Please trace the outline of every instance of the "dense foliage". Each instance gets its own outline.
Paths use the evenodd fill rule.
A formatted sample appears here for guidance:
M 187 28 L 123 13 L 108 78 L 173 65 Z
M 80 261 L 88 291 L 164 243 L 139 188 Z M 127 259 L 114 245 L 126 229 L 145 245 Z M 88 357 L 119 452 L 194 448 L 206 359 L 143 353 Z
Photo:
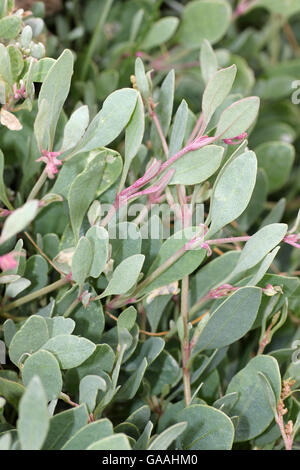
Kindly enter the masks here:
M 17 9 L 13 0 L 0 0 L 0 269 L 0 450 L 167 449 L 202 450 L 300 449 L 300 280 L 300 217 L 298 213 L 300 196 L 300 92 L 300 5 L 298 0 L 199 0 L 187 1 L 165 0 L 98 0 L 58 2 L 30 2 L 31 10 Z

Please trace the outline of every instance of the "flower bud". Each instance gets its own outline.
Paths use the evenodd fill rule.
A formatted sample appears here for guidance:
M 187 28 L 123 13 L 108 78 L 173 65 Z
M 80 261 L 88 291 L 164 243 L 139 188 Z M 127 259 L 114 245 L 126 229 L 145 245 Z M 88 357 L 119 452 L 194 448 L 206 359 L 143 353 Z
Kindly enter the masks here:
M 21 42 L 22 48 L 26 49 L 29 48 L 30 44 L 32 40 L 33 34 L 32 29 L 28 24 L 23 30 L 21 36 Z
M 31 56 L 37 59 L 42 59 L 45 55 L 45 49 L 44 45 L 40 42 L 37 44 L 33 44 L 33 46 L 31 48 Z

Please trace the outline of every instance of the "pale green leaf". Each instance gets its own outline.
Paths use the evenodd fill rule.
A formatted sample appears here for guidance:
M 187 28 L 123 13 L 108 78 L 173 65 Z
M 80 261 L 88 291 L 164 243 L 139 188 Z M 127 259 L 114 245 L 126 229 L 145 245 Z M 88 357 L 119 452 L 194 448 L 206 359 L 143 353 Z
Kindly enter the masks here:
M 23 206 L 12 213 L 6 220 L 3 227 L 0 239 L 0 243 L 3 243 L 8 240 L 15 235 L 22 231 L 33 221 L 37 214 L 38 210 L 38 200 L 33 200 L 28 202 Z
M 94 351 L 96 346 L 90 341 L 84 338 L 80 338 L 76 336 L 63 334 L 50 339 L 43 345 L 43 349 L 51 352 L 56 357 L 59 362 L 62 369 L 69 369 L 77 367 L 81 364 L 88 358 L 89 358 Z
M 22 372 L 23 385 L 28 386 L 31 380 L 34 376 L 38 376 L 46 394 L 48 401 L 55 400 L 59 395 L 62 389 L 62 378 L 58 362 L 54 356 L 47 351 L 39 350 L 26 359 Z
M 22 450 L 37 450 L 41 449 L 46 437 L 49 427 L 49 419 L 50 417 L 48 412 L 46 395 L 40 380 L 36 375 L 30 382 L 20 402 L 19 409 L 19 417 L 17 425 L 18 434 Z
M 224 148 L 216 145 L 210 145 L 194 151 L 189 152 L 175 162 L 171 167 L 175 169 L 176 171 L 170 183 L 171 185 L 176 184 L 193 185 L 201 183 L 205 181 L 217 171 L 221 164 L 224 152 Z

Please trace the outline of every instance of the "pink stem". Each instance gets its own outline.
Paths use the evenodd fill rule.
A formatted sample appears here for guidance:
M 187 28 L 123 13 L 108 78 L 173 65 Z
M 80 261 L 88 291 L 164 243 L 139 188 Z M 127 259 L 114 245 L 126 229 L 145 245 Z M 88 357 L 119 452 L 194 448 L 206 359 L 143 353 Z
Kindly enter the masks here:
M 169 149 L 163 132 L 162 128 L 157 115 L 153 109 L 150 114 L 156 127 L 158 133 L 161 141 L 162 145 L 166 158 L 168 158 L 169 153 Z
M 187 144 L 189 144 L 196 138 L 197 134 L 199 131 L 202 125 L 203 121 L 203 113 L 201 113 L 190 136 L 188 141 Z
M 239 242 L 245 242 L 247 241 L 252 237 L 248 236 L 241 236 L 241 237 L 223 238 L 213 240 L 209 240 L 205 242 L 210 245 L 217 244 L 225 244 Z
M 286 450 L 292 450 L 292 447 L 293 443 L 292 439 L 287 436 L 285 431 L 284 420 L 283 422 L 283 417 L 280 413 L 276 418 L 276 422 L 279 427 L 281 433 L 285 446 Z
M 201 142 L 197 143 L 197 147 L 194 148 L 192 143 L 189 144 L 180 151 L 167 160 L 161 167 L 160 169 L 160 173 L 164 171 L 175 162 L 184 155 L 189 152 L 203 147 L 212 143 L 216 140 L 214 137 L 210 137 L 206 136 L 207 137 L 203 137 Z

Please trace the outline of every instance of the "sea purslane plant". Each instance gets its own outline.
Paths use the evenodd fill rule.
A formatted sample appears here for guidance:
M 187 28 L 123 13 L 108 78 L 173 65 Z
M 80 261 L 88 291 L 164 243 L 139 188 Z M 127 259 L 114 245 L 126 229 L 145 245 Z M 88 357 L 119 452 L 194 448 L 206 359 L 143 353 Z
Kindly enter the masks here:
M 300 218 L 295 205 L 284 219 L 285 199 L 276 200 L 277 192 L 287 183 L 296 154 L 291 139 L 295 115 L 282 103 L 282 109 L 289 117 L 274 123 L 276 103 L 267 101 L 269 82 L 281 76 L 272 57 L 270 68 L 254 87 L 254 74 L 239 52 L 255 36 L 255 57 L 248 51 L 249 61 L 255 67 L 266 58 L 251 27 L 238 39 L 235 21 L 259 7 L 272 9 L 268 1 L 197 0 L 190 2 L 166 2 L 175 13 L 150 22 L 148 6 L 159 2 L 145 1 L 134 17 L 130 39 L 112 47 L 99 67 L 108 67 L 97 78 L 93 58 L 99 44 L 93 34 L 85 57 L 77 56 L 72 40 L 56 59 L 45 57 L 44 23 L 31 12 L 16 9 L 12 0 L 0 0 L 0 148 L 0 196 L 1 204 L 0 269 L 1 316 L 0 383 L 0 449 L 125 450 L 218 450 L 264 448 L 290 449 L 299 447 L 300 404 L 297 389 L 300 383 L 299 340 L 299 280 Z M 110 89 L 98 110 L 96 98 L 91 104 L 95 82 L 109 89 L 112 74 L 108 60 L 120 62 L 120 86 Z M 120 5 L 105 1 L 95 29 L 98 36 L 110 13 L 116 19 Z M 188 74 L 196 68 L 199 85 L 195 98 L 194 76 Z M 130 14 L 134 1 L 123 4 Z M 295 5 L 286 18 L 300 11 Z M 163 46 L 173 40 L 169 54 Z M 297 200 L 297 187 L 291 201 Z M 225 37 L 222 48 L 216 45 Z M 148 22 L 144 31 L 144 16 Z

